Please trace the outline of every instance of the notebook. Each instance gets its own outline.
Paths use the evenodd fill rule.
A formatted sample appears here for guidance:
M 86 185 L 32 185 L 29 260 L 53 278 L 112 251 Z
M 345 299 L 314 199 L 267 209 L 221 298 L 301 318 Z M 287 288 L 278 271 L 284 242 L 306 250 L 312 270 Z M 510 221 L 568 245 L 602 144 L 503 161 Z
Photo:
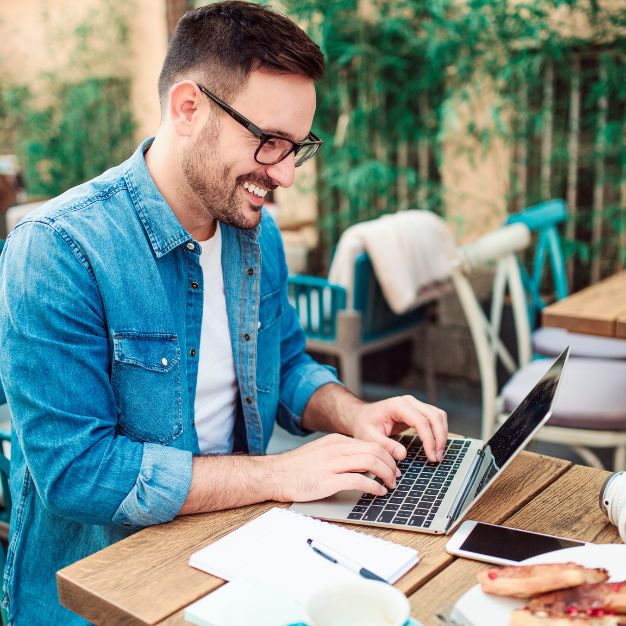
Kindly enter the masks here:
M 237 580 L 225 584 L 216 590 L 185 608 L 184 613 L 185 620 L 197 626 L 271 626 L 306 623 L 306 614 L 302 605 L 268 585 Z
M 189 565 L 228 581 L 239 580 L 271 585 L 295 600 L 304 603 L 322 587 L 358 579 L 359 575 L 316 554 L 307 543 L 307 539 L 312 538 L 368 569 L 392 584 L 418 562 L 417 550 L 388 541 L 295 513 L 286 509 L 274 507 L 255 519 L 203 549 L 191 554 Z

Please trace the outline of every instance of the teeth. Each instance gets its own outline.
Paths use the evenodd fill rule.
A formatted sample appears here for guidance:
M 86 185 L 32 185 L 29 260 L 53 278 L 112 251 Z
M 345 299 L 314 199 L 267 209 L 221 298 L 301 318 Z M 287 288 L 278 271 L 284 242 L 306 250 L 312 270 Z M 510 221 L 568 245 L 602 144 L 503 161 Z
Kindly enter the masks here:
M 256 195 L 259 197 L 263 197 L 267 194 L 267 190 L 264 189 L 256 186 L 246 181 L 242 184 L 243 188 Z

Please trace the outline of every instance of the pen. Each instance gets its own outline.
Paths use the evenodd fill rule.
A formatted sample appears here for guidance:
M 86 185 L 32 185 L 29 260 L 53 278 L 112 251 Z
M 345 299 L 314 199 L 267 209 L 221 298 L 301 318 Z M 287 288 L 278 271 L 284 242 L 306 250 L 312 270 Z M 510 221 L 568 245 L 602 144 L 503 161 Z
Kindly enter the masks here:
M 366 568 L 361 566 L 347 557 L 339 554 L 335 551 L 319 542 L 309 538 L 306 543 L 318 554 L 331 562 L 342 566 L 356 573 L 365 578 L 382 582 L 389 584 L 386 580 Z

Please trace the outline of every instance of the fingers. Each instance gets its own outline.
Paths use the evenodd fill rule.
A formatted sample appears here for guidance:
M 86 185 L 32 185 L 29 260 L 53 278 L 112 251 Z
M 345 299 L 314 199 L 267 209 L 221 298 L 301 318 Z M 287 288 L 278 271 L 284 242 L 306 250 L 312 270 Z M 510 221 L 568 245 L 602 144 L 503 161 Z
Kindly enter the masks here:
M 394 463 L 393 469 L 376 456 L 376 455 L 364 453 L 366 454 L 353 454 L 338 460 L 338 465 L 337 470 L 339 473 L 352 472 L 369 472 L 382 479 L 385 485 L 389 489 L 393 489 L 396 485 L 396 468 Z
M 373 430 L 370 434 L 371 439 L 382 446 L 391 457 L 396 461 L 401 461 L 406 457 L 407 451 L 399 442 Z M 401 427 L 399 431 L 406 430 L 406 427 Z
M 329 448 L 329 457 L 331 461 L 331 466 L 337 473 L 354 472 L 369 472 L 380 478 L 389 489 L 394 488 L 399 472 L 394 459 L 381 443 L 370 441 L 363 441 L 340 435 L 330 435 L 319 440 L 320 442 L 327 441 Z
M 434 406 L 422 402 L 411 396 L 405 396 L 399 399 L 404 401 L 405 407 L 402 413 L 403 421 L 414 428 L 422 441 L 425 452 L 430 461 L 437 462 L 443 460 L 448 431 L 447 426 L 447 416 L 446 412 Z
M 337 476 L 337 491 L 350 490 L 355 490 L 368 493 L 377 496 L 383 496 L 389 492 L 385 487 L 374 480 L 362 474 L 356 473 L 346 473 Z

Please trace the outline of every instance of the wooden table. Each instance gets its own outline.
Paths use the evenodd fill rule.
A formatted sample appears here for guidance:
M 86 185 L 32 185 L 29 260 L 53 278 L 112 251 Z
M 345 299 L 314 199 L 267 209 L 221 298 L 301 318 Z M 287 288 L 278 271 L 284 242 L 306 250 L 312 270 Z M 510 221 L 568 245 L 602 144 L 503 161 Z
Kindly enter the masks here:
M 263 503 L 234 510 L 179 518 L 171 523 L 149 528 L 59 571 L 57 577 L 61 603 L 96 624 L 182 626 L 188 624 L 183 617 L 184 607 L 218 587 L 223 581 L 186 565 L 190 554 L 265 511 L 276 503 Z M 512 463 L 470 514 L 473 519 L 603 543 L 619 543 L 618 531 L 605 519 L 598 506 L 598 494 L 608 472 L 572 464 L 560 459 L 524 452 Z M 450 605 L 475 583 L 474 574 L 484 565 L 448 555 L 443 549 L 448 537 L 360 526 L 359 530 L 419 549 L 421 562 L 395 584 L 410 598 L 413 616 L 428 626 L 438 626 L 435 615 L 443 606 Z
M 572 332 L 576 332 L 611 337 L 626 338 L 626 269 L 612 276 L 546 307 L 543 311 L 542 317 L 544 326 L 549 326 L 563 328 Z

